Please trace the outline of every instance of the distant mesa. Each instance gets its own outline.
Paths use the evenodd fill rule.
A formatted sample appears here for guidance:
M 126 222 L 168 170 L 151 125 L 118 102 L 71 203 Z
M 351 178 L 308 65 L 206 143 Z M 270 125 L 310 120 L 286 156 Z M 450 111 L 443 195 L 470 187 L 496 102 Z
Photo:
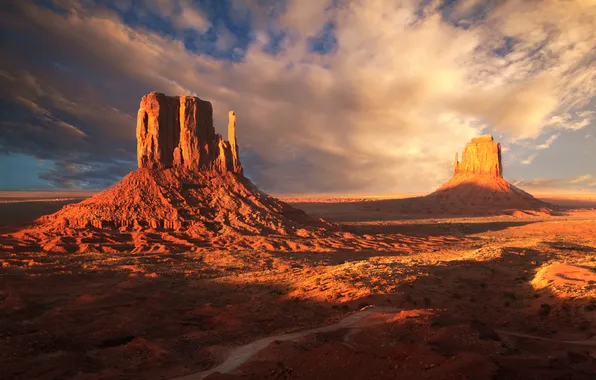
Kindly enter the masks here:
M 126 176 L 116 185 L 79 203 L 66 206 L 56 213 L 39 218 L 36 225 L 15 235 L 21 241 L 38 244 L 38 249 L 54 251 L 104 251 L 106 246 L 119 246 L 123 250 L 143 250 L 165 244 L 163 250 L 173 250 L 172 244 L 182 249 L 202 244 L 225 246 L 243 236 L 296 235 L 304 237 L 322 234 L 332 226 L 262 192 L 243 175 L 236 135 L 236 115 L 232 110 L 229 114 L 228 141 L 214 131 L 212 103 L 193 96 L 169 96 L 153 91 L 141 99 L 136 128 L 138 168 Z M 149 243 L 151 233 L 139 235 L 126 243 L 117 243 L 127 231 L 137 233 L 148 231 L 169 231 L 177 233 L 176 238 L 157 237 L 153 243 Z M 273 247 L 261 239 L 262 246 Z M 25 244 L 21 250 L 32 249 Z
M 464 213 L 471 209 L 492 211 L 498 213 L 506 209 L 511 210 L 544 210 L 552 208 L 552 205 L 537 199 L 503 179 L 501 145 L 489 135 L 484 135 L 473 139 L 465 145 L 460 161 L 456 152 L 453 177 L 434 192 L 424 198 L 439 202 L 442 210 L 457 213 Z

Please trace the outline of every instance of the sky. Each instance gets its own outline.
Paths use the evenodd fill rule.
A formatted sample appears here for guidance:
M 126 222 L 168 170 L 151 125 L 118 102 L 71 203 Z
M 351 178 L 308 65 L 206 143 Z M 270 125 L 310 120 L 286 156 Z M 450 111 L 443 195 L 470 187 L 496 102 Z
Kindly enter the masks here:
M 263 190 L 278 193 L 330 193 L 377 194 L 432 191 L 451 176 L 454 155 L 474 136 L 491 133 L 503 146 L 504 177 L 528 191 L 596 191 L 596 0 L 120 0 L 106 1 L 88 0 L 0 1 L 0 190 L 99 189 L 110 186 L 136 167 L 135 116 L 142 96 L 154 90 L 171 95 L 194 95 L 213 103 L 216 130 L 226 138 L 227 111 L 236 111 L 240 156 L 247 176 Z

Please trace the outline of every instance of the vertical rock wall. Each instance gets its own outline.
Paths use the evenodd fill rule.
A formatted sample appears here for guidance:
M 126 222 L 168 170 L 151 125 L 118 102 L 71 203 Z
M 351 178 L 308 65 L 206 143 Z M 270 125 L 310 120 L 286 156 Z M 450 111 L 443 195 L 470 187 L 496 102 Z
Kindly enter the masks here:
M 242 169 L 238 155 L 238 148 L 235 137 L 235 116 L 232 110 L 230 114 L 231 135 L 229 125 L 230 142 L 224 141 L 220 135 L 215 133 L 213 122 L 213 111 L 211 103 L 192 96 L 171 97 L 157 92 L 152 92 L 142 98 L 137 120 L 137 152 L 139 168 L 163 169 L 168 168 L 179 168 L 189 170 L 216 170 L 222 172 L 228 171 L 242 173 Z
M 231 164 L 235 172 L 242 172 L 242 167 L 239 160 L 239 156 L 238 152 L 239 148 L 236 139 L 236 117 L 234 111 L 230 111 L 229 113 L 228 134 L 228 138 L 231 150 L 231 157 L 232 161 Z
M 470 175 L 502 178 L 501 147 L 499 143 L 495 141 L 491 135 L 484 135 L 473 139 L 466 144 L 462 153 L 461 161 L 458 161 L 458 156 L 456 152 L 454 167 L 454 176 Z

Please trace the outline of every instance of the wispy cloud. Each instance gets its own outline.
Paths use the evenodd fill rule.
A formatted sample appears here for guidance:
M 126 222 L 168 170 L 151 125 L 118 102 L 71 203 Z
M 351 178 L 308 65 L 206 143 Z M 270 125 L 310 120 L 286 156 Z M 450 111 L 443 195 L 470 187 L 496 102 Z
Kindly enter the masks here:
M 593 178 L 593 176 L 588 174 L 586 175 L 584 175 L 571 179 L 570 182 L 571 183 L 575 184 L 585 182 Z
M 550 136 L 544 143 L 537 146 L 536 145 L 536 149 L 541 150 L 550 148 L 551 144 L 560 136 L 557 134 Z
M 528 165 L 532 163 L 535 159 L 537 156 L 536 154 L 532 154 L 525 159 L 521 161 L 521 164 Z
M 516 186 L 530 190 L 553 190 L 570 189 L 579 190 L 594 187 L 596 186 L 596 181 L 589 181 L 595 176 L 589 175 L 585 175 L 572 178 L 538 178 L 527 180 L 513 180 L 512 183 Z

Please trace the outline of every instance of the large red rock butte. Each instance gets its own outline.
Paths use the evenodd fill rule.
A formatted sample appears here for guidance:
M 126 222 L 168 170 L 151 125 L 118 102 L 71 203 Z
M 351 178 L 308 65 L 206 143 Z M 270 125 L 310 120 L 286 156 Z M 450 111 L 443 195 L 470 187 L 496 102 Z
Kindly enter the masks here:
M 246 247 L 270 249 L 274 247 L 265 236 L 285 236 L 280 244 L 301 244 L 291 242 L 290 236 L 305 238 L 324 235 L 333 226 L 319 219 L 312 218 L 303 212 L 262 192 L 243 175 L 236 135 L 236 114 L 229 111 L 228 142 L 215 132 L 213 121 L 213 109 L 211 103 L 192 96 L 167 96 L 155 91 L 141 98 L 136 130 L 138 167 L 112 187 L 76 204 L 67 205 L 58 212 L 40 218 L 35 226 L 15 234 L 13 249 L 61 251 L 73 252 L 114 250 L 119 251 L 144 251 L 148 249 L 168 251 L 197 249 L 197 244 L 213 247 L 225 247 L 231 244 L 237 248 Z
M 137 138 L 137 147 L 138 167 L 151 169 L 182 168 L 189 170 L 216 170 L 220 172 L 228 171 L 242 174 L 242 167 L 239 162 L 237 145 L 235 135 L 235 114 L 231 110 L 229 114 L 228 141 L 224 141 L 221 135 L 215 133 L 213 122 L 213 111 L 211 103 L 194 96 L 177 96 L 171 97 L 154 91 L 142 98 L 138 113 L 136 134 Z
M 465 145 L 460 162 L 456 153 L 454 165 L 454 172 L 452 178 L 435 191 L 424 198 L 439 202 L 441 210 L 452 213 L 461 214 L 489 211 L 493 213 L 499 213 L 505 210 L 546 210 L 552 206 L 539 200 L 505 180 L 503 176 L 501 145 L 489 135 L 484 135 L 473 139 Z
M 493 137 L 489 135 L 485 135 L 473 139 L 465 145 L 462 155 L 462 160 L 458 162 L 458 155 L 456 151 L 454 170 L 454 177 L 461 176 L 486 176 L 496 178 L 502 178 L 501 147 L 500 143 L 494 141 Z

